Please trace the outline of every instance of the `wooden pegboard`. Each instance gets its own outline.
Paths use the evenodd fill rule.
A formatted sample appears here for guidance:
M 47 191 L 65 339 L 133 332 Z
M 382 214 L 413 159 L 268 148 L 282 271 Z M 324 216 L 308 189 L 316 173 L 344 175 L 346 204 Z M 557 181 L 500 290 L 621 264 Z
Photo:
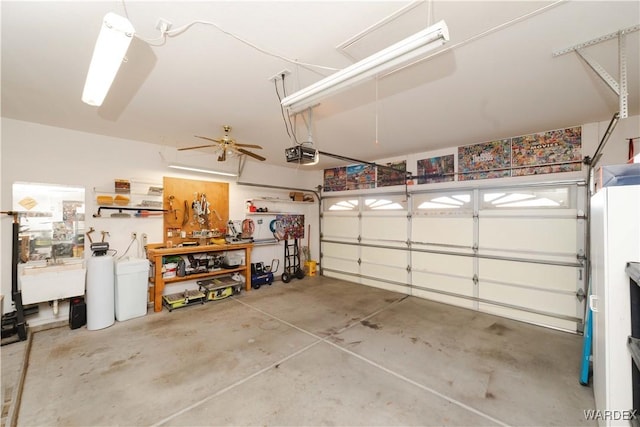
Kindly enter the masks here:
M 203 229 L 216 231 L 224 236 L 229 218 L 229 183 L 191 180 L 168 177 L 163 178 L 163 208 L 167 210 L 164 216 L 164 242 L 167 246 L 169 241 L 175 246 L 185 241 L 200 241 L 199 237 L 193 237 L 193 232 L 200 233 Z M 201 201 L 204 194 L 209 205 L 209 214 L 203 215 L 198 218 L 194 215 L 194 200 Z

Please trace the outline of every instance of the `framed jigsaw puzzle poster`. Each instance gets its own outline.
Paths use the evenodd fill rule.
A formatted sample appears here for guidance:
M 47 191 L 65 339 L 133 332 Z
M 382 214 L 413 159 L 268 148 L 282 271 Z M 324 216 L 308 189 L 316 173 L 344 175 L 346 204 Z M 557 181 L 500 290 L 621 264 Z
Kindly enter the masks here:
M 458 176 L 460 181 L 469 180 L 486 179 L 506 177 L 510 176 L 511 168 L 511 139 L 503 139 L 494 141 L 465 146 L 458 148 Z
M 434 157 L 423 159 L 417 161 L 418 184 L 432 183 L 454 181 L 455 172 L 454 169 L 454 154 L 449 155 Z
M 580 171 L 582 163 L 581 142 L 581 126 L 564 129 L 539 133 L 512 138 L 512 176 L 518 176 L 576 171 Z
M 325 169 L 324 172 L 324 180 L 323 191 L 327 192 L 332 191 L 343 191 L 347 189 L 347 171 L 346 167 L 335 167 L 337 168 Z
M 347 166 L 347 190 L 368 189 L 375 188 L 376 182 L 376 170 L 375 166 L 367 164 L 360 164 L 356 165 Z
M 406 160 L 403 161 L 388 163 L 383 168 L 377 167 L 377 181 L 376 186 L 381 187 L 399 185 L 404 185 L 406 181 Z

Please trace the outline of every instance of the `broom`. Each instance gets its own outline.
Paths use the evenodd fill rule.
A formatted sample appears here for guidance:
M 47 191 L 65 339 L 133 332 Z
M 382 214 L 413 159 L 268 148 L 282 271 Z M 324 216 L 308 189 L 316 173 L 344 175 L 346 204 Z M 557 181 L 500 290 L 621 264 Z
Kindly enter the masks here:
M 308 225 L 307 242 L 307 246 L 305 247 L 303 247 L 303 254 L 306 262 L 311 260 L 310 251 L 310 225 Z

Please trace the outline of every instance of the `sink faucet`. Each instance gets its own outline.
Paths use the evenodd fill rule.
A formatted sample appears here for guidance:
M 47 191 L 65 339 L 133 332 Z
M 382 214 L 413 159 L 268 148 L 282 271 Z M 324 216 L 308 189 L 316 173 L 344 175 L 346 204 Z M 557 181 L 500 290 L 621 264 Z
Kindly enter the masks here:
M 57 258 L 56 251 L 55 247 L 52 245 L 51 253 L 51 257 L 47 258 L 46 257 L 47 265 L 56 265 L 64 263 L 62 259 L 58 260 Z

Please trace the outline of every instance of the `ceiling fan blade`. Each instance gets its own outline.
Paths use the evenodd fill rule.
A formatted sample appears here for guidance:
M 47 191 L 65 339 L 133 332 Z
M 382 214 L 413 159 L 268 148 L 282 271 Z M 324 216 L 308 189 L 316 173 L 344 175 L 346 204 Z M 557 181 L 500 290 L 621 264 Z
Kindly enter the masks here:
M 258 149 L 262 149 L 262 147 L 258 145 L 250 144 L 246 144 L 236 143 L 235 145 L 238 147 L 251 148 Z
M 195 137 L 202 139 L 208 140 L 213 142 L 220 143 L 224 142 L 225 141 L 218 140 L 208 137 L 203 136 L 199 136 L 195 135 Z
M 191 147 L 179 148 L 178 151 L 190 150 L 194 149 L 203 148 L 213 147 L 217 147 L 217 145 L 213 144 L 209 144 L 207 145 L 193 146 Z
M 236 150 L 243 154 L 247 155 L 256 159 L 260 161 L 262 161 L 266 160 L 266 158 L 259 155 L 243 149 L 241 148 L 239 148 Z

